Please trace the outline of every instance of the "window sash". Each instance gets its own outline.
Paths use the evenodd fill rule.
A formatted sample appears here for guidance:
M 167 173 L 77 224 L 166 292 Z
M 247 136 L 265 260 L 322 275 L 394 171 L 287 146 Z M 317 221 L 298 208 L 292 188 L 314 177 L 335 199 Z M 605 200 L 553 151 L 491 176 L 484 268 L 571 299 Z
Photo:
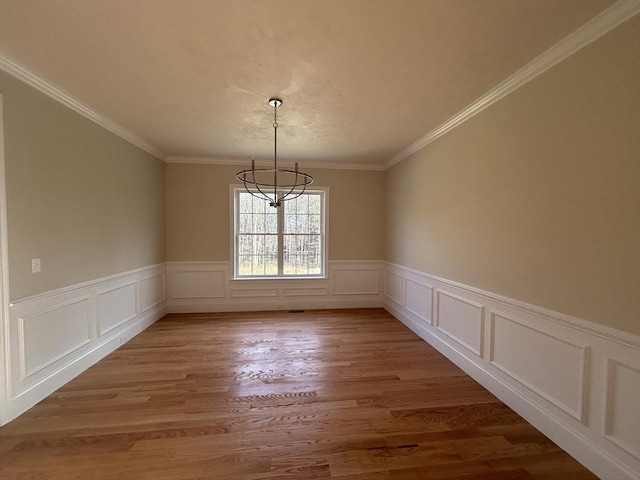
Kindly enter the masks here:
M 319 196 L 319 210 L 317 200 L 313 200 L 312 211 L 308 207 L 302 212 L 286 212 L 291 208 L 286 203 L 275 211 L 265 202 L 255 210 L 255 201 L 260 202 L 260 199 L 251 198 L 251 211 L 241 209 L 241 194 L 249 195 L 244 188 L 234 188 L 234 278 L 272 278 L 276 277 L 307 278 L 315 278 L 324 277 L 326 261 L 326 193 L 322 190 L 309 190 L 303 194 L 308 199 L 315 195 Z M 276 231 L 266 226 L 267 220 L 261 227 L 259 218 L 256 224 L 255 215 L 265 218 L 273 212 L 277 215 Z M 307 223 L 301 227 L 304 232 L 292 231 L 285 223 L 285 216 L 295 224 L 294 230 L 298 230 L 300 219 Z M 275 255 L 272 252 L 273 240 L 269 240 L 270 248 L 266 248 L 267 238 L 277 237 Z M 262 253 L 256 253 L 255 241 L 262 242 Z M 246 245 L 248 238 L 251 238 L 252 249 L 248 252 Z M 295 244 L 294 253 L 291 253 L 291 244 Z M 244 238 L 246 244 L 241 244 Z

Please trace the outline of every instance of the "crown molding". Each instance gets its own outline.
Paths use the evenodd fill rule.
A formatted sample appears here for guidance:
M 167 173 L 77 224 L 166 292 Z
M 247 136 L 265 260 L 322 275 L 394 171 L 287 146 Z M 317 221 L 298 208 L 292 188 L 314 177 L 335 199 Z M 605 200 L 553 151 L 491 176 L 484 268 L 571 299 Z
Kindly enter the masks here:
M 225 158 L 193 156 L 167 156 L 165 160 L 168 163 L 191 164 L 197 164 L 237 166 L 244 166 L 248 167 L 250 164 L 250 159 Z M 353 170 L 361 170 L 382 171 L 386 168 L 382 164 L 360 163 L 342 163 L 323 161 L 313 162 L 315 161 L 299 161 L 298 163 L 301 168 L 305 168 Z M 266 167 L 273 165 L 272 161 L 255 160 L 256 165 Z M 291 165 L 295 162 L 285 162 L 279 161 L 278 164 Z
M 618 1 L 572 33 L 540 55 L 457 114 L 394 156 L 383 165 L 385 170 L 400 162 L 485 109 L 505 96 L 529 82 L 539 75 L 597 39 L 640 12 L 640 0 L 618 0 Z
M 383 165 L 362 163 L 306 162 L 298 162 L 306 168 L 364 170 L 385 170 L 405 159 L 411 155 L 539 75 L 640 12 L 640 0 L 618 0 L 618 1 L 495 87 L 457 114 L 394 156 Z M 0 69 L 6 72 L 92 121 L 125 140 L 159 159 L 171 163 L 183 163 L 225 165 L 245 165 L 247 160 L 181 156 L 167 156 L 155 147 L 123 127 L 86 106 L 48 81 L 37 76 L 0 54 Z
M 0 69 L 62 104 L 132 144 L 161 160 L 165 161 L 165 155 L 159 150 L 120 125 L 88 107 L 73 97 L 46 80 L 37 76 L 11 60 L 0 54 Z

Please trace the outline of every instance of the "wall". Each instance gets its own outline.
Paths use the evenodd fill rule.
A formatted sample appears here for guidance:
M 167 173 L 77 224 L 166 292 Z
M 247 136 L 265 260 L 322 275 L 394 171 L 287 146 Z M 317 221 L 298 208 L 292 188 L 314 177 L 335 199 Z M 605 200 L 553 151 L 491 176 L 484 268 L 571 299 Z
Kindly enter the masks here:
M 0 72 L 6 177 L 10 305 L 8 321 L 3 315 L 0 328 L 7 361 L 1 364 L 5 378 L 0 399 L 0 424 L 10 420 L 26 410 L 165 314 L 164 163 L 94 123 L 73 110 L 5 73 Z M 41 258 L 42 273 L 31 273 L 31 258 Z
M 229 184 L 239 184 L 234 175 L 247 166 L 209 165 L 202 164 L 167 164 L 166 190 L 167 232 L 167 261 L 229 261 L 231 253 L 230 246 L 230 223 Z M 384 253 L 383 245 L 384 233 L 383 223 L 384 209 L 384 173 L 380 171 L 368 171 L 313 169 L 303 169 L 314 177 L 314 185 L 329 187 L 329 260 L 382 260 Z
M 640 402 L 640 195 L 640 16 L 636 16 L 439 138 L 386 172 L 386 259 L 383 276 L 385 308 L 600 477 L 614 480 L 640 478 Z
M 384 229 L 384 172 L 378 171 L 303 169 L 314 176 L 314 185 L 328 187 L 329 248 L 327 278 L 298 280 L 292 279 L 233 280 L 231 254 L 230 184 L 238 183 L 234 174 L 245 167 L 198 164 L 168 164 L 166 197 L 167 213 L 167 307 L 172 312 L 262 310 L 301 308 L 323 308 L 382 306 L 382 265 Z
M 10 294 L 12 300 L 125 271 L 164 262 L 164 163 L 64 106 L 5 73 L 0 72 L 0 89 L 4 96 L 4 118 L 7 188 Z M 42 273 L 31 274 L 31 258 L 42 258 Z
M 636 334 L 640 333 L 640 166 L 640 56 L 638 52 L 640 19 L 636 17 L 487 109 L 386 172 L 386 260 L 418 270 Z

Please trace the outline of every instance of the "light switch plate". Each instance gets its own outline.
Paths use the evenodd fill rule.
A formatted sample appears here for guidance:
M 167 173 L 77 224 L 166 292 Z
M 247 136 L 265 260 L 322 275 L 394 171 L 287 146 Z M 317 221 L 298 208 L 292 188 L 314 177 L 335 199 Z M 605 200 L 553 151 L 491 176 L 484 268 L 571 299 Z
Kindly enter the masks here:
M 37 273 L 41 272 L 41 259 L 39 258 L 35 258 L 33 259 L 32 260 L 32 273 Z

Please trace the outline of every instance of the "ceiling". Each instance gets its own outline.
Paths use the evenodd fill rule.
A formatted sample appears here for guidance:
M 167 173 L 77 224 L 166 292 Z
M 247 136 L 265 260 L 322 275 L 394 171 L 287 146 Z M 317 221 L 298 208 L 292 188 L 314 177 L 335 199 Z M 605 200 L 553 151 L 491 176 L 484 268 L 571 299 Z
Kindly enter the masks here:
M 280 160 L 381 166 L 612 4 L 614 0 L 346 0 L 338 1 L 298 0 L 177 1 L 171 0 L 69 0 L 45 1 L 0 0 L 0 55 L 47 82 L 155 148 L 165 156 L 208 157 L 225 160 L 255 158 L 269 159 L 273 150 L 272 110 L 266 102 L 273 95 L 285 100 L 279 111 L 278 150 Z

